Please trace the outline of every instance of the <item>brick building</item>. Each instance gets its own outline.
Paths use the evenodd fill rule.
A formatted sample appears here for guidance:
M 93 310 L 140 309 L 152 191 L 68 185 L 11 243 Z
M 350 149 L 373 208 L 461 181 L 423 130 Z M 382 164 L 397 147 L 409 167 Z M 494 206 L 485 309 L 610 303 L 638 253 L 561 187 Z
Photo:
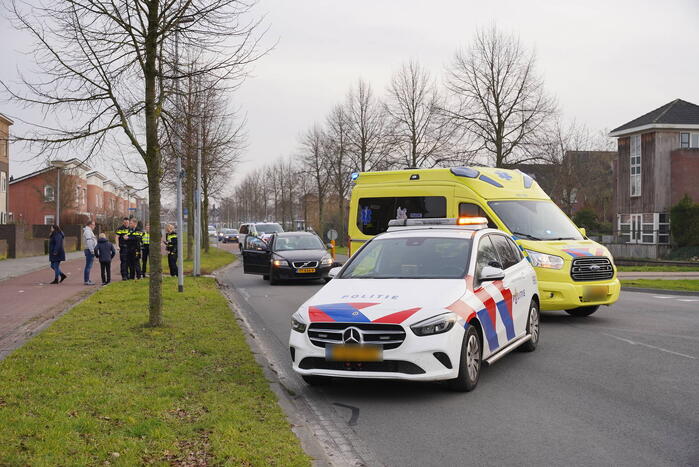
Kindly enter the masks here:
M 699 105 L 677 99 L 612 130 L 610 136 L 618 138 L 618 156 L 614 163 L 615 180 L 614 189 L 614 200 L 616 216 L 615 233 L 626 243 L 663 245 L 670 243 L 670 209 L 687 193 L 695 202 L 699 202 Z
M 10 127 L 14 122 L 9 118 L 0 113 L 0 225 L 9 222 L 9 196 L 8 192 L 9 172 L 9 135 Z
M 10 203 L 10 210 L 13 222 L 27 224 L 53 224 L 56 220 L 56 203 L 59 199 L 60 217 L 60 224 L 79 224 L 91 219 L 102 224 L 108 224 L 121 217 L 131 214 L 135 215 L 137 211 L 128 209 L 132 203 L 136 207 L 141 200 L 132 194 L 133 188 L 118 185 L 99 172 L 92 170 L 89 166 L 77 159 L 64 161 L 53 161 L 50 166 L 10 181 L 9 185 Z

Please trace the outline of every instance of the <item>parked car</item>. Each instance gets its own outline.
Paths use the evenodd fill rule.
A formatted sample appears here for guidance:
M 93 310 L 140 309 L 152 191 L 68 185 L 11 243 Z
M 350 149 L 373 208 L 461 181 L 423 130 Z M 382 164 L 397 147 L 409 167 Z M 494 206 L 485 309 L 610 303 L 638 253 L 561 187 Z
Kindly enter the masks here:
M 263 237 L 269 234 L 283 232 L 284 230 L 279 223 L 263 222 L 261 223 L 245 223 L 240 225 L 238 238 L 239 240 L 239 245 L 241 250 L 247 236 L 251 235 L 255 237 Z
M 266 241 L 259 237 L 247 236 L 242 252 L 244 273 L 261 275 L 273 285 L 277 284 L 280 280 L 300 280 L 320 279 L 329 280 L 328 273 L 333 265 L 333 260 L 322 241 L 317 235 L 307 232 L 282 232 L 271 234 L 270 238 Z
M 223 228 L 220 233 L 220 240 L 224 243 L 238 243 L 238 239 L 239 231 L 236 229 Z
M 335 268 L 328 273 L 333 279 L 292 314 L 289 345 L 293 368 L 309 384 L 326 383 L 332 377 L 416 380 L 427 381 L 446 380 L 454 390 L 469 391 L 475 388 L 479 380 L 482 363 L 493 363 L 514 349 L 534 350 L 539 340 L 539 300 L 536 273 L 512 238 L 503 231 L 487 228 L 486 218 L 476 218 L 479 222 L 460 228 L 457 219 L 399 219 L 387 232 L 376 235 L 357 251 L 341 269 Z

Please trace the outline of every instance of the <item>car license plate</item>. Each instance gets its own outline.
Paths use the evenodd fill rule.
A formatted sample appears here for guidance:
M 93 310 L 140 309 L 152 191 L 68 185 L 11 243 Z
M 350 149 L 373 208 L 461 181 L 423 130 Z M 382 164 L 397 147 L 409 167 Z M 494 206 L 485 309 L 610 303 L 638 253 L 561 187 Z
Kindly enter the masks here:
M 296 271 L 299 273 L 315 273 L 317 269 L 313 268 L 300 268 Z
M 326 345 L 326 360 L 334 361 L 357 362 L 368 362 L 381 361 L 383 360 L 382 351 L 382 347 L 377 345 Z
M 583 292 L 582 297 L 583 301 L 587 302 L 591 302 L 598 301 L 605 299 L 609 291 L 608 286 L 587 286 L 583 287 Z

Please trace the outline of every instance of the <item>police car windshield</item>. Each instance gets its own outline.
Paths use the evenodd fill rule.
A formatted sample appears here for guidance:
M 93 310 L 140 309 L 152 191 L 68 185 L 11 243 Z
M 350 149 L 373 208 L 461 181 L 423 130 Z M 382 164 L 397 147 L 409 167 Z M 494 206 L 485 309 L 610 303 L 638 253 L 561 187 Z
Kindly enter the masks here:
M 511 201 L 492 201 L 488 203 L 498 216 L 515 236 L 522 239 L 537 240 L 582 240 L 583 238 L 580 232 L 570 219 L 550 200 L 515 200 Z
M 378 238 L 372 241 L 351 258 L 350 262 L 339 278 L 384 279 L 404 278 L 409 279 L 461 279 L 465 277 L 469 262 L 471 247 L 471 240 L 466 238 L 440 237 L 410 237 L 397 238 Z
M 256 224 L 255 227 L 258 233 L 270 234 L 273 233 L 283 232 L 283 230 L 279 224 Z
M 313 235 L 283 235 L 277 237 L 274 244 L 274 251 L 306 250 L 324 250 L 324 246 L 321 240 L 317 237 Z

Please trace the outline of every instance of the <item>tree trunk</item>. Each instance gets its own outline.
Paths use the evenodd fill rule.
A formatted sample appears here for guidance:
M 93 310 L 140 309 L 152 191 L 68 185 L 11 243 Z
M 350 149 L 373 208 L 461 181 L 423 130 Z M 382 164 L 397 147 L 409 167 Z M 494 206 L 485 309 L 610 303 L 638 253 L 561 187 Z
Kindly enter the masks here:
M 161 241 L 160 220 L 160 153 L 157 122 L 159 117 L 156 100 L 156 89 L 157 71 L 156 67 L 159 14 L 158 8 L 160 0 L 151 0 L 149 4 L 148 19 L 148 30 L 145 42 L 145 65 L 144 69 L 145 89 L 146 163 L 148 168 L 150 224 L 153 235 L 153 243 L 159 246 Z M 154 326 L 162 326 L 161 263 L 161 257 L 159 253 L 153 255 L 151 266 L 151 273 L 149 283 L 149 325 Z

